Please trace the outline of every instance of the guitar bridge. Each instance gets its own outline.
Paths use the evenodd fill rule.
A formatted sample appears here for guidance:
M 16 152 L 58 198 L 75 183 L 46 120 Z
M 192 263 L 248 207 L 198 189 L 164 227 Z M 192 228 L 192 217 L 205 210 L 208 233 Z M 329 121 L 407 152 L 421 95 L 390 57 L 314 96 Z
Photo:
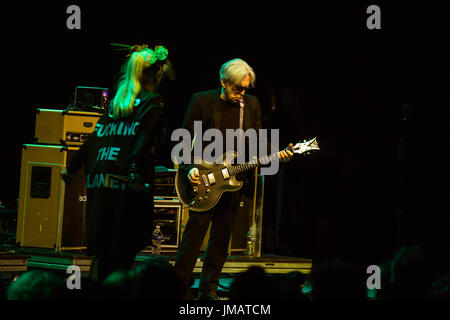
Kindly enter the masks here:
M 209 186 L 208 179 L 205 175 L 202 175 L 202 178 L 205 185 L 207 188 Z

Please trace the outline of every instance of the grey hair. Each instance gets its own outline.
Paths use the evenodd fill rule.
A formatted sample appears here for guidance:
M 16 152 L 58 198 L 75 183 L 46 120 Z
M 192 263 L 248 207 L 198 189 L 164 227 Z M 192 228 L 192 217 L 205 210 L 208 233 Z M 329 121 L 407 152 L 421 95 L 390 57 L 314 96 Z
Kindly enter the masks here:
M 250 83 L 252 87 L 254 87 L 256 78 L 253 68 L 248 65 L 244 60 L 240 59 L 233 59 L 223 64 L 220 69 L 220 80 L 226 83 L 230 82 L 234 84 L 238 85 L 246 75 L 250 75 Z

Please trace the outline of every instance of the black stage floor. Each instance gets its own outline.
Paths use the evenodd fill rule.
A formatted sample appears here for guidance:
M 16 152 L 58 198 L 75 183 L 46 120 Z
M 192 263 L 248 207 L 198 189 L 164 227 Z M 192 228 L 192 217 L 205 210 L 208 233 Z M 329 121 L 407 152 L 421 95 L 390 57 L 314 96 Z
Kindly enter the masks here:
M 0 271 L 2 280 L 8 279 L 12 280 L 23 272 L 34 269 L 41 269 L 55 271 L 59 271 L 65 273 L 68 267 L 72 265 L 77 265 L 80 269 L 83 276 L 88 276 L 91 267 L 92 257 L 88 256 L 82 251 L 70 251 L 56 252 L 52 249 L 32 248 L 14 248 L 16 249 L 0 250 Z M 236 274 L 246 271 L 251 266 L 259 266 L 264 268 L 266 273 L 274 275 L 279 274 L 284 274 L 292 272 L 299 272 L 305 274 L 309 274 L 311 269 L 312 263 L 311 259 L 264 254 L 260 257 L 250 257 L 240 254 L 233 254 L 228 257 L 222 270 L 219 286 L 219 289 L 228 287 Z M 137 255 L 135 259 L 137 264 L 147 261 L 153 257 L 157 256 L 167 259 L 172 265 L 175 261 L 176 251 L 164 251 L 159 255 L 155 255 L 144 250 Z M 201 252 L 198 258 L 194 271 L 194 279 L 192 289 L 198 287 L 198 280 L 203 264 L 203 253 Z
M 71 251 L 55 252 L 51 249 L 33 248 L 21 248 L 17 249 L 3 250 L 0 254 L 0 267 L 5 267 L 8 265 L 24 265 L 28 268 L 36 268 L 60 270 L 66 270 L 68 266 L 73 265 L 79 266 L 82 272 L 88 272 L 93 258 L 80 251 Z M 287 273 L 297 271 L 306 274 L 310 272 L 312 261 L 311 259 L 264 254 L 259 257 L 250 257 L 240 254 L 229 255 L 226 261 L 223 270 L 224 273 L 231 274 L 243 272 L 249 267 L 254 265 L 263 267 L 267 273 Z M 176 251 L 161 252 L 160 256 L 144 250 L 137 255 L 135 259 L 136 263 L 144 262 L 153 257 L 158 256 L 166 259 L 173 264 L 175 260 Z M 200 253 L 194 271 L 196 273 L 200 272 L 203 264 L 203 253 Z M 21 272 L 24 268 L 17 268 Z M 0 269 L 5 272 L 7 269 Z

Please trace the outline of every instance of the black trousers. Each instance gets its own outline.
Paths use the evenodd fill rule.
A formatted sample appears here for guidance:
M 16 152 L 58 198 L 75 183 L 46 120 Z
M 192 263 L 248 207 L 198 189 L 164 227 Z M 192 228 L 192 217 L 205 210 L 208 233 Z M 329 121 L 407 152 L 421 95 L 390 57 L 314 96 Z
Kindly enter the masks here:
M 120 191 L 107 189 L 88 193 L 88 226 L 88 254 L 95 257 L 98 280 L 103 282 L 109 274 L 117 270 L 122 269 L 128 270 L 133 266 L 134 260 L 136 255 L 151 242 L 151 234 L 153 203 L 153 195 L 129 191 L 124 192 Z
M 199 252 L 210 223 L 212 221 L 210 236 L 205 255 L 202 272 L 200 279 L 199 290 L 205 293 L 216 292 L 219 281 L 221 271 L 226 260 L 233 224 L 233 214 L 236 212 L 240 197 L 239 192 L 225 192 L 216 206 L 209 211 L 201 213 L 191 211 L 176 258 L 175 267 L 189 288 L 190 281 L 198 256 Z

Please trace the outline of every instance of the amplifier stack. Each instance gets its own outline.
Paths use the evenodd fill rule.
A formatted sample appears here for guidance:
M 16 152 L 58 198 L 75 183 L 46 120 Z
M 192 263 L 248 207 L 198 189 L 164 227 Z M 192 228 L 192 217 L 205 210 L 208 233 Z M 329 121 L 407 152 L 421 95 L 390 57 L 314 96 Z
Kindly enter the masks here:
M 70 111 L 50 109 L 37 109 L 36 117 L 35 138 L 33 144 L 24 144 L 22 149 L 18 215 L 16 241 L 18 245 L 22 247 L 51 249 L 57 252 L 86 249 L 87 240 L 86 221 L 86 205 L 87 197 L 86 192 L 85 171 L 83 167 L 68 186 L 61 180 L 61 170 L 65 168 L 88 136 L 94 131 L 97 121 L 103 114 L 83 111 Z M 166 238 L 161 247 L 163 251 L 176 250 L 181 240 L 182 231 L 183 211 L 175 191 L 175 178 L 176 170 L 168 169 L 164 167 L 156 167 L 154 188 L 155 200 L 153 229 L 158 224 Z M 151 251 L 151 238 L 147 249 Z
M 35 138 L 33 144 L 24 144 L 22 150 L 16 242 L 22 247 L 32 247 L 53 249 L 58 252 L 65 250 L 80 250 L 86 248 L 86 196 L 85 173 L 83 169 L 78 172 L 71 184 L 67 186 L 61 179 L 61 171 L 67 164 L 82 144 L 88 135 L 92 133 L 98 120 L 102 114 L 92 112 L 45 109 L 37 109 L 35 128 Z

